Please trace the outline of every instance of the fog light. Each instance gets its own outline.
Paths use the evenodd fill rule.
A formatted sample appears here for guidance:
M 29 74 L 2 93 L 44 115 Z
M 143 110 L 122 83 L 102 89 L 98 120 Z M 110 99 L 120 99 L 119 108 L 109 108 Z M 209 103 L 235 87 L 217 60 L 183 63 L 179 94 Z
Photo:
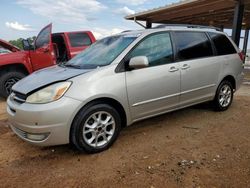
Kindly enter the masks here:
M 40 134 L 36 134 L 26 133 L 27 140 L 28 139 L 35 141 L 42 141 L 46 139 L 49 135 L 48 133 Z

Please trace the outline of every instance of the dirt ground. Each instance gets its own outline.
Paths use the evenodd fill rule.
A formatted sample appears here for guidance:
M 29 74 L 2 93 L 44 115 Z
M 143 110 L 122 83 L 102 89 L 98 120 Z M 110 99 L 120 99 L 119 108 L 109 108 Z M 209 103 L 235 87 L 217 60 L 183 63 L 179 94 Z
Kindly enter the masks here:
M 214 112 L 208 103 L 185 109 L 140 122 L 123 130 L 115 144 L 107 151 L 95 155 L 82 154 L 72 150 L 69 146 L 63 146 L 44 148 L 36 147 L 28 144 L 22 141 L 10 131 L 6 118 L 5 107 L 5 102 L 0 101 L 0 187 L 147 187 L 151 188 L 162 187 L 250 187 L 250 86 L 246 82 L 237 93 L 230 109 L 225 112 Z

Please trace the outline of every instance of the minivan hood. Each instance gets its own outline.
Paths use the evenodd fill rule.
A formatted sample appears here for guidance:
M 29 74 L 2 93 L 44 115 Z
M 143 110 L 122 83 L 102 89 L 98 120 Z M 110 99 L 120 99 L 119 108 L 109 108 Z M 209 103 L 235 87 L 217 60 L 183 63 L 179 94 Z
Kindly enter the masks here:
M 20 51 L 20 49 L 13 45 L 8 42 L 1 39 L 0 40 L 0 46 L 2 46 L 2 47 L 11 51 L 14 52 Z
M 56 82 L 63 81 L 67 80 L 71 78 L 88 72 L 92 70 L 93 69 L 81 69 L 69 68 L 58 66 L 54 66 L 52 67 L 46 68 L 35 72 L 19 81 L 12 87 L 12 90 L 16 92 L 26 95 L 45 86 L 49 85 Z

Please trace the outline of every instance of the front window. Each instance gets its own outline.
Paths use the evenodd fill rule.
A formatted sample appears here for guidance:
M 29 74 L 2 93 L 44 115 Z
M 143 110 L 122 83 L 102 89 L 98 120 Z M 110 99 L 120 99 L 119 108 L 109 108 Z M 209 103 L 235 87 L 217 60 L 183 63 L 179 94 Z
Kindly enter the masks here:
M 138 36 L 133 35 L 129 35 L 123 34 L 125 35 L 120 35 L 108 37 L 100 40 L 95 43 L 72 59 L 65 64 L 65 66 L 73 67 L 77 68 L 90 69 L 95 68 L 101 66 L 105 66 L 111 64 L 114 59 L 118 57 Z
M 149 66 L 156 66 L 166 64 L 173 62 L 173 52 L 170 35 L 169 33 L 158 33 L 148 37 L 136 46 L 129 55 L 127 59 L 130 59 L 137 56 L 145 56 L 147 57 L 149 62 Z

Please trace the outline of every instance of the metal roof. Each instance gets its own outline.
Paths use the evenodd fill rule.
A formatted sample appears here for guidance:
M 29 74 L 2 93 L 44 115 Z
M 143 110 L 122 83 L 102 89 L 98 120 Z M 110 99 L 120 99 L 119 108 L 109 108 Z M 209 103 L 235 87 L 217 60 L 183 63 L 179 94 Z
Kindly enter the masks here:
M 142 12 L 126 16 L 125 19 L 132 20 L 143 21 L 147 21 L 153 23 L 183 24 L 209 25 L 217 27 L 233 28 L 234 11 L 237 1 L 238 0 L 184 0 L 176 3 L 157 8 Z M 243 28 L 250 28 L 250 0 L 242 0 L 242 2 L 245 6 L 245 11 L 243 21 Z

